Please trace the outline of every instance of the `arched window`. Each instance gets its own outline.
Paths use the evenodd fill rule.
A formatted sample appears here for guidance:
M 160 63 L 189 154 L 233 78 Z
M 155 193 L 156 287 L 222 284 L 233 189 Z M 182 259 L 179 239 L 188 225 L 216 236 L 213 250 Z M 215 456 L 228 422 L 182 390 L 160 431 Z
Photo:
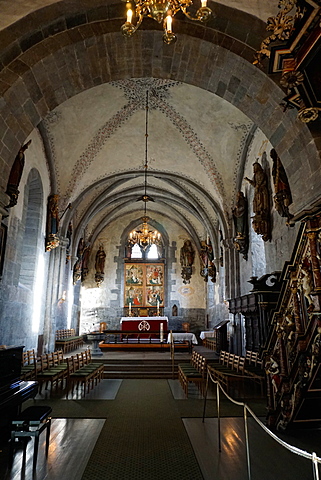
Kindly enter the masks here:
M 131 254 L 131 258 L 134 259 L 139 259 L 143 258 L 142 251 L 140 247 L 139 247 L 137 243 L 132 247 Z
M 152 244 L 148 250 L 147 253 L 147 259 L 157 259 L 159 258 L 159 254 L 158 249 L 156 245 L 157 244 Z

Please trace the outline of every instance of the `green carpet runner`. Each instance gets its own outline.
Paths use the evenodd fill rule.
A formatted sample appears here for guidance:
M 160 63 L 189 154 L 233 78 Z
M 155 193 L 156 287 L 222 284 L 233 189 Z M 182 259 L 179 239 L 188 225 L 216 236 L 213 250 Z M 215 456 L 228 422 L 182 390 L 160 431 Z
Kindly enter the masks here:
M 119 480 L 202 480 L 202 476 L 191 445 L 170 390 L 168 383 L 164 380 L 123 380 L 115 402 L 108 402 L 109 410 L 106 422 L 94 449 L 83 476 L 82 480 L 112 479 Z

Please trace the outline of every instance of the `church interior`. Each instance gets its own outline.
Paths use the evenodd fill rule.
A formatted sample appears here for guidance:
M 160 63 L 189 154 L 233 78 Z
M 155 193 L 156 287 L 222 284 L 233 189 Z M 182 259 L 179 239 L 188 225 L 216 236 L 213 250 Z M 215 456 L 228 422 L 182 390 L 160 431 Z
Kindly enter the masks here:
M 212 449 L 219 448 L 211 436 L 219 421 L 219 385 L 233 397 L 246 401 L 269 431 L 314 455 L 299 465 L 285 448 L 282 453 L 250 422 L 255 441 L 251 455 L 254 477 L 265 480 L 279 478 L 319 478 L 321 403 L 321 0 L 201 0 L 187 1 L 121 0 L 1 0 L 0 34 L 0 426 L 3 433 L 0 470 L 7 479 L 159 479 L 251 479 L 249 457 L 235 444 L 242 431 L 243 413 L 222 397 L 222 449 L 227 459 L 212 465 Z M 38 478 L 36 449 L 28 442 L 10 465 L 10 449 L 26 432 L 25 408 L 42 415 L 27 433 L 39 441 Z M 141 376 L 141 369 L 149 363 L 157 364 L 157 372 Z M 210 426 L 201 423 L 206 401 Z M 272 468 L 271 457 L 282 466 L 279 474 Z M 121 375 L 125 364 L 131 366 L 130 373 Z

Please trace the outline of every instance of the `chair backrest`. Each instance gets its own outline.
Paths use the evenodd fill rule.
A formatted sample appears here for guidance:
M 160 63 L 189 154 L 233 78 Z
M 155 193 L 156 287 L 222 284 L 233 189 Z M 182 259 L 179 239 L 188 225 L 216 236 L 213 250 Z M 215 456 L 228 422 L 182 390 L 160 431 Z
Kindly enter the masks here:
M 68 375 L 72 374 L 73 372 L 74 374 L 75 368 L 74 361 L 73 357 L 67 357 L 67 361 Z
M 186 322 L 183 322 L 182 324 L 182 328 L 184 332 L 189 332 L 190 330 L 190 323 Z

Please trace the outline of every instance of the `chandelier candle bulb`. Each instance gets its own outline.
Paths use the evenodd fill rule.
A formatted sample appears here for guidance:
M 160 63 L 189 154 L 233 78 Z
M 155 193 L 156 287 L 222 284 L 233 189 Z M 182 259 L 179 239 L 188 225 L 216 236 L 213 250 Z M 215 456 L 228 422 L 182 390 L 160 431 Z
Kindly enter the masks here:
M 172 19 L 171 15 L 167 15 L 166 20 L 166 29 L 168 33 L 171 33 L 172 31 Z
M 127 11 L 127 22 L 129 23 L 133 22 L 132 21 L 133 12 L 132 9 L 129 8 Z

